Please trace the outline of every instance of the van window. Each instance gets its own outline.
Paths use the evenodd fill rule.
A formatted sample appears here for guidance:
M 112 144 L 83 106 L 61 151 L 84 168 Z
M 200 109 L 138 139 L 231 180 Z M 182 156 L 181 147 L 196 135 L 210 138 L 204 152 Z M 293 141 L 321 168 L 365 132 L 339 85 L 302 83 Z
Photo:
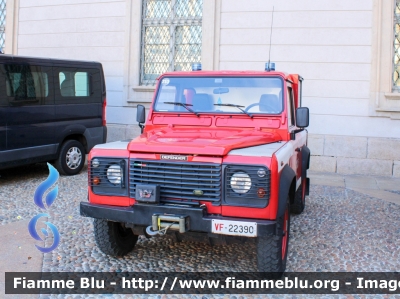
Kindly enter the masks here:
M 85 97 L 90 96 L 90 85 L 89 74 L 86 72 L 75 72 L 63 71 L 59 73 L 60 91 L 62 96 L 67 97 Z
M 54 83 L 57 86 L 55 96 L 56 104 L 74 104 L 97 103 L 102 103 L 102 77 L 99 69 L 93 68 L 67 67 L 58 66 L 54 68 L 55 79 L 59 81 Z
M 44 98 L 48 97 L 49 93 L 49 80 L 47 72 L 41 72 L 41 67 L 22 64 L 6 64 L 5 67 L 6 72 L 5 76 L 6 80 L 6 93 L 8 97 L 14 97 L 14 101 L 35 100 L 40 98 Z M 36 104 L 40 104 L 38 100 Z

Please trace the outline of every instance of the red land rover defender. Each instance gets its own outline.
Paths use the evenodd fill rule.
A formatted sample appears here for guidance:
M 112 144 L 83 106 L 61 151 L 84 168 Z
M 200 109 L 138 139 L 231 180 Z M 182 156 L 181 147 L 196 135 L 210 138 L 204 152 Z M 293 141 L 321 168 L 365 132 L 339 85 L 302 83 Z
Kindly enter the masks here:
M 183 236 L 204 236 L 212 238 L 228 239 L 235 237 L 256 238 L 258 270 L 264 272 L 283 272 L 286 267 L 290 226 L 290 213 L 301 213 L 305 206 L 305 197 L 308 193 L 309 181 L 307 174 L 310 158 L 310 151 L 307 146 L 307 133 L 304 129 L 309 123 L 309 109 L 301 106 L 301 92 L 302 78 L 298 75 L 275 71 L 273 63 L 266 63 L 266 71 L 201 71 L 201 65 L 196 65 L 193 72 L 169 72 L 159 77 L 152 105 L 145 121 L 145 107 L 138 105 L 137 119 L 143 133 L 134 140 L 114 142 L 95 146 L 89 154 L 88 181 L 88 202 L 80 202 L 80 215 L 94 218 L 94 232 L 97 245 L 104 253 L 114 256 L 123 256 L 134 248 L 139 235 L 153 236 L 173 232 L 179 238 Z

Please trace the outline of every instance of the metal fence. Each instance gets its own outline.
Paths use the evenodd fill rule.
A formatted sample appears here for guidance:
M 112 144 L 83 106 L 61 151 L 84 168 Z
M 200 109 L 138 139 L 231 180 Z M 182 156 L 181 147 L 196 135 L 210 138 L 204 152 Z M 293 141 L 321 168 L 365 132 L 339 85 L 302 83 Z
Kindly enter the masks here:
M 394 21 L 394 57 L 393 64 L 394 62 L 393 71 L 393 91 L 400 92 L 400 0 L 395 0 Z
M 203 0 L 142 0 L 142 28 L 140 85 L 154 85 L 158 76 L 167 71 L 183 71 L 190 70 L 192 62 L 201 62 L 202 26 Z
M 6 16 L 6 0 L 1 0 L 0 3 L 0 48 L 4 53 L 5 39 L 5 34 Z

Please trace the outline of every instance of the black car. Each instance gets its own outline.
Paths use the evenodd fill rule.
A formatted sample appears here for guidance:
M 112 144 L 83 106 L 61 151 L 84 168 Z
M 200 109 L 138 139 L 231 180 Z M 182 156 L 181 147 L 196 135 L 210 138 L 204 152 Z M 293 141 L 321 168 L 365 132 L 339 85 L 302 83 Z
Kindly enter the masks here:
M 80 172 L 85 162 L 85 154 L 89 152 L 94 145 L 106 142 L 107 130 L 105 117 L 106 101 L 106 89 L 102 66 L 99 62 L 92 62 L 26 57 L 7 55 L 0 55 L 0 169 L 40 162 L 52 162 L 60 173 L 66 175 L 74 175 Z

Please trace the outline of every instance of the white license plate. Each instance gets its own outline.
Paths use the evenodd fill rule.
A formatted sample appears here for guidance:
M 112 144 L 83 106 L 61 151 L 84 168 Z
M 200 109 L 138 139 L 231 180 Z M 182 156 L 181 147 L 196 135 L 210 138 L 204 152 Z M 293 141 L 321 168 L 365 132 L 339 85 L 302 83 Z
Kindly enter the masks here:
M 257 235 L 257 223 L 253 222 L 233 221 L 223 220 L 219 220 L 213 219 L 212 222 L 212 233 L 228 235 L 241 236 L 252 237 L 256 237 Z

